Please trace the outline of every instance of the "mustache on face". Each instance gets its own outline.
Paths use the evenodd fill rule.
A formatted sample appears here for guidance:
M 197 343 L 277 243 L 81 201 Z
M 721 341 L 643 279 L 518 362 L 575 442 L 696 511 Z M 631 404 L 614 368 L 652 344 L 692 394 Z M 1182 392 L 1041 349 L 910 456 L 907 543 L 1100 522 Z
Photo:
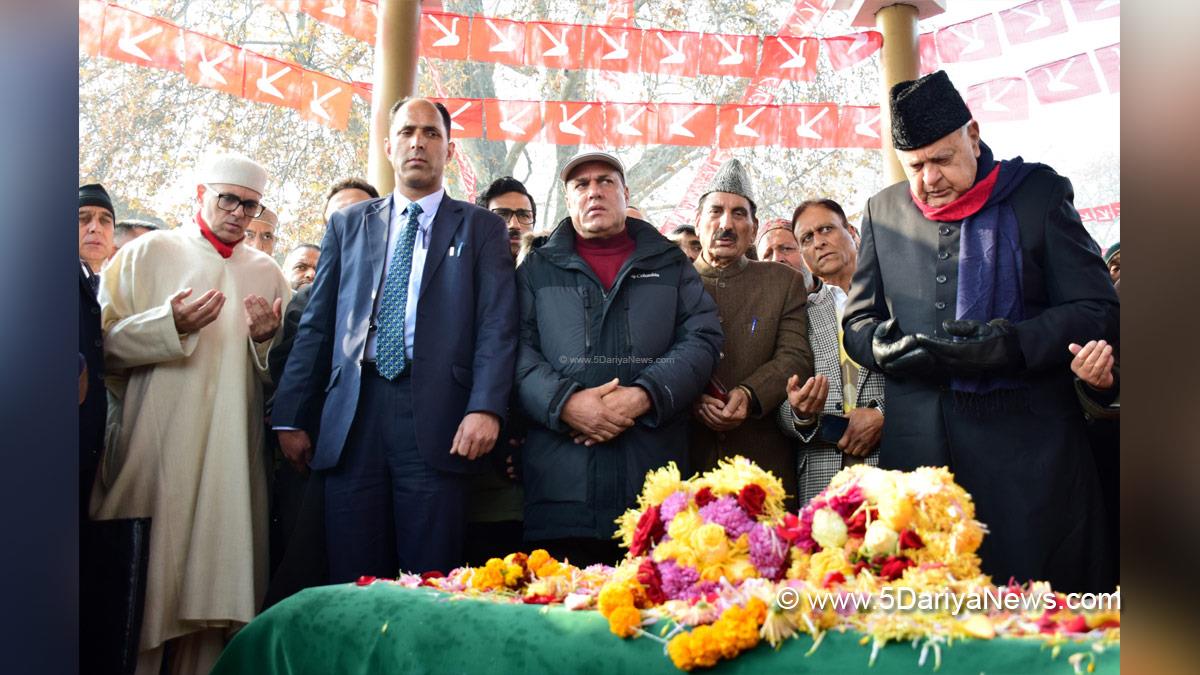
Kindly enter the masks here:
M 722 242 L 735 243 L 737 240 L 737 234 L 731 229 L 721 229 L 716 232 L 713 237 L 713 242 Z

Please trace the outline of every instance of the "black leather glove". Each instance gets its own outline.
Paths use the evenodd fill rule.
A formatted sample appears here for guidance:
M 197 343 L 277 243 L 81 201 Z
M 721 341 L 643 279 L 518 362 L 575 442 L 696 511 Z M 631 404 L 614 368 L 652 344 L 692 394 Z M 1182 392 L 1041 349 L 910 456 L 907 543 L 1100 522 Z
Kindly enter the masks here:
M 937 372 L 937 361 L 928 351 L 917 342 L 918 335 L 902 335 L 894 318 L 880 323 L 874 331 L 872 343 L 872 353 L 879 368 L 887 374 L 900 377 L 918 375 L 929 376 Z
M 948 320 L 943 322 L 943 327 L 950 337 L 944 338 L 921 335 L 916 336 L 917 342 L 930 353 L 950 372 L 961 375 L 1001 375 L 1014 373 L 1024 368 L 1025 361 L 1014 325 L 1005 319 L 995 319 L 985 323 L 974 320 Z

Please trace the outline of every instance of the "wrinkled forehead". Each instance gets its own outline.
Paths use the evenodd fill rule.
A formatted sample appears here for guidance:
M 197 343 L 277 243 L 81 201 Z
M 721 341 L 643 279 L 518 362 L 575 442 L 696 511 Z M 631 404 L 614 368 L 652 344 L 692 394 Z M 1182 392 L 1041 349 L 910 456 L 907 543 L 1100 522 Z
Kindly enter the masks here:
M 414 99 L 408 101 L 397 110 L 391 125 L 392 130 L 408 127 L 423 128 L 434 128 L 442 133 L 446 132 L 441 114 L 433 103 L 425 99 Z

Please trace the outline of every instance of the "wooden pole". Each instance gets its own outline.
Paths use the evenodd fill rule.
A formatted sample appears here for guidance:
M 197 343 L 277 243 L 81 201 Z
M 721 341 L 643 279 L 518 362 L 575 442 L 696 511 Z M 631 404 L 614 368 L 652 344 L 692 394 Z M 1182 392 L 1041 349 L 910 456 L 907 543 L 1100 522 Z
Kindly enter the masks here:
M 882 85 L 881 126 L 883 166 L 887 185 L 906 180 L 903 170 L 895 154 L 891 141 L 890 102 L 889 94 L 892 86 L 900 82 L 916 79 L 919 71 L 919 55 L 917 29 L 918 11 L 915 6 L 904 4 L 895 4 L 880 9 L 875 15 L 876 25 L 883 36 L 883 46 L 881 55 L 882 75 Z
M 388 117 L 391 106 L 402 97 L 416 95 L 421 4 L 420 0 L 378 0 L 378 19 L 375 52 L 368 162 L 369 179 L 382 195 L 394 190 L 394 171 L 385 153 L 384 142 L 389 132 Z

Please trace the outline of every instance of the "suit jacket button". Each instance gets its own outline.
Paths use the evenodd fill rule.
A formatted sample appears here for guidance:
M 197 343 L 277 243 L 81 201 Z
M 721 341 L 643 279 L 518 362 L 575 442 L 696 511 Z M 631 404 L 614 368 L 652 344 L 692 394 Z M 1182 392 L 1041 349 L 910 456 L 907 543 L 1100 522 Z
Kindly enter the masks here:
M 938 259 L 940 260 L 944 260 L 949 259 L 950 255 L 948 251 L 943 250 L 938 253 Z
M 939 301 L 935 303 L 935 308 L 938 310 L 942 310 L 946 309 L 946 303 L 941 301 Z
M 947 276 L 943 274 L 940 274 L 935 277 L 935 279 L 938 284 L 942 284 L 946 283 L 947 279 Z
M 943 236 L 948 236 L 951 232 L 950 228 L 948 227 L 942 227 L 939 229 L 939 233 Z

